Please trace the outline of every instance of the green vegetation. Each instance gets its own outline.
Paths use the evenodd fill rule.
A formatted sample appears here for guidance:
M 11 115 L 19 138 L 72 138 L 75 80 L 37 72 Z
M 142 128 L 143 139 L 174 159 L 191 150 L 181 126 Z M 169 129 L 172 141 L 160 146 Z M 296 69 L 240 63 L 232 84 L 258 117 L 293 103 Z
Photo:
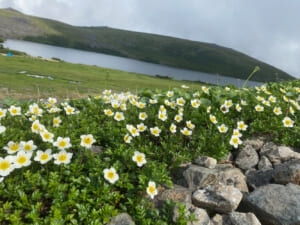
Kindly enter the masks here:
M 88 99 L 67 100 L 60 103 L 52 98 L 40 102 L 27 101 L 23 102 L 4 100 L 7 109 L 0 109 L 0 152 L 0 223 L 7 224 L 107 224 L 111 217 L 123 212 L 129 213 L 137 224 L 148 225 L 186 224 L 183 206 L 178 207 L 180 214 L 177 223 L 172 222 L 172 208 L 175 204 L 168 201 L 162 210 L 153 208 L 153 201 L 160 186 L 172 187 L 172 179 L 170 174 L 174 173 L 180 163 L 189 161 L 202 154 L 220 159 L 235 148 L 242 146 L 241 141 L 253 135 L 266 135 L 276 142 L 300 148 L 300 127 L 299 118 L 300 107 L 297 99 L 300 93 L 300 80 L 282 83 L 273 83 L 254 89 L 238 89 L 232 86 L 227 88 L 216 86 L 211 87 L 173 88 L 164 91 L 159 89 L 141 89 L 137 95 L 129 93 L 116 94 L 107 89 L 101 96 L 92 96 Z M 116 169 L 109 176 L 106 170 L 110 168 Z M 90 151 L 91 144 L 98 146 L 97 150 Z M 143 157 L 138 159 L 134 155 L 142 153 Z M 70 138 L 69 140 L 63 140 L 59 137 Z M 47 149 L 53 151 L 41 153 Z M 87 134 L 93 135 L 87 139 Z M 144 112 L 147 116 L 141 117 Z
M 218 45 L 175 38 L 159 35 L 121 30 L 104 27 L 78 27 L 52 20 L 29 16 L 23 14 L 15 11 L 2 9 L 0 12 L 0 18 L 1 22 L 0 27 L 2 31 L 1 36 L 8 38 L 20 39 L 66 47 L 80 49 L 127 57 L 150 62 L 176 67 L 239 78 L 246 79 L 256 65 L 262 69 L 253 78 L 253 80 L 266 82 L 271 81 L 290 80 L 294 78 L 288 74 L 274 67 L 232 49 L 219 46 Z
M 99 95 L 105 88 L 109 87 L 115 91 L 130 91 L 135 92 L 142 88 L 158 88 L 166 90 L 170 87 L 180 87 L 182 82 L 169 79 L 161 79 L 149 76 L 98 67 L 79 64 L 75 64 L 53 60 L 49 61 L 37 58 L 27 56 L 23 57 L 12 57 L 0 56 L 0 99 L 8 97 L 12 97 L 20 99 L 42 98 L 50 95 L 60 98 L 79 98 L 89 95 Z M 185 84 L 193 88 L 197 88 L 201 87 L 201 83 L 195 83 L 186 81 Z M 26 76 L 29 75 L 51 76 L 53 80 L 44 77 L 44 79 Z M 0 53 L 7 52 L 15 53 L 12 51 L 4 51 L 0 49 Z M 25 73 L 19 73 L 23 71 Z

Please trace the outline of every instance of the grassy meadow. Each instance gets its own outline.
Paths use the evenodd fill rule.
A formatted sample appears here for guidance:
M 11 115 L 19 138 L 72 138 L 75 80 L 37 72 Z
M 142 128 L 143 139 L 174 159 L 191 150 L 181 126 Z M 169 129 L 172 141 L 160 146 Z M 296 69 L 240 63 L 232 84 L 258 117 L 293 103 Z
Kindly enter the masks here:
M 27 56 L 17 57 L 12 57 L 0 56 L 0 99 L 8 98 L 27 99 L 36 99 L 51 96 L 59 98 L 77 98 L 86 97 L 89 95 L 97 95 L 107 88 L 117 91 L 130 91 L 134 93 L 143 88 L 149 88 L 153 89 L 158 88 L 164 90 L 174 87 L 180 87 L 183 83 L 189 86 L 193 89 L 199 89 L 202 83 L 176 81 L 169 79 L 158 78 L 149 76 L 93 66 L 89 66 L 80 64 L 74 64 L 55 60 L 49 61 L 37 58 Z M 54 78 L 53 80 L 45 78 L 44 79 L 26 76 L 26 74 L 34 75 L 47 76 Z M 25 71 L 27 73 L 19 73 Z

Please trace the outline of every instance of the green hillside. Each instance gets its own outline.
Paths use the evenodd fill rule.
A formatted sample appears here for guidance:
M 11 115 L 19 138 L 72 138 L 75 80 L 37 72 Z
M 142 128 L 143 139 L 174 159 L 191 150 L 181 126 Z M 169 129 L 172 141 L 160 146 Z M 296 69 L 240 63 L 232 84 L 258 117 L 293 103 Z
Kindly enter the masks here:
M 274 67 L 232 49 L 212 44 L 181 39 L 159 35 L 137 32 L 115 29 L 107 27 L 78 27 L 52 20 L 25 15 L 12 9 L 0 9 L 0 37 L 16 39 L 20 39 L 66 47 L 86 50 L 120 56 L 171 66 L 215 74 L 220 74 L 237 78 L 246 79 L 256 65 L 262 69 L 251 79 L 258 81 L 274 81 L 295 79 L 290 75 Z

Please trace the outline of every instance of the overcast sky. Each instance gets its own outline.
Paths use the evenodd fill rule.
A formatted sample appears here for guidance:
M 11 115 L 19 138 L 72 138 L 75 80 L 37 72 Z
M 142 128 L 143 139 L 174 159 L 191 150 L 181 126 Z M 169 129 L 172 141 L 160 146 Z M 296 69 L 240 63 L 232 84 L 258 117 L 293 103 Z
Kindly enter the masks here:
M 199 41 L 214 43 L 240 51 L 277 67 L 291 74 L 296 77 L 300 78 L 300 0 L 0 0 L 0 8 L 12 7 L 24 13 L 59 20 L 73 25 L 90 26 L 106 26 L 123 29 L 169 35 Z

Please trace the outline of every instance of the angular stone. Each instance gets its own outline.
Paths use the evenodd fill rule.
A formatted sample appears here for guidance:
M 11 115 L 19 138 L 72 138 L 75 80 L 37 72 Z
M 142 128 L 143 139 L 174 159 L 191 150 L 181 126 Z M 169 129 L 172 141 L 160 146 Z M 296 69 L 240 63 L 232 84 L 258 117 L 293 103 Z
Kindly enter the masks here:
M 196 158 L 194 162 L 196 164 L 200 166 L 204 166 L 204 167 L 212 169 L 215 168 L 216 164 L 217 164 L 217 160 L 213 158 L 205 156 L 201 156 L 197 158 Z
M 198 188 L 202 188 L 206 186 L 216 184 L 219 182 L 216 170 L 210 169 L 207 168 L 194 165 L 190 165 L 187 170 L 186 169 L 183 173 L 184 177 L 187 182 L 189 189 L 194 190 L 195 190 Z
M 222 215 L 218 214 L 217 214 L 211 219 L 210 223 L 211 221 L 211 225 L 226 225 L 223 223 L 223 219 Z
M 270 170 L 261 170 L 250 172 L 246 175 L 247 179 L 247 183 L 249 187 L 249 188 L 254 189 L 258 188 L 258 187 L 266 185 L 273 181 L 273 176 L 274 170 L 272 169 L 268 169 Z
M 236 168 L 227 168 L 229 169 L 219 171 L 218 175 L 220 182 L 226 185 L 232 185 L 237 188 L 242 192 L 248 192 L 248 188 L 246 180 L 246 176 L 244 175 L 240 169 Z
M 207 213 L 205 209 L 199 208 L 195 207 L 190 209 L 190 213 L 194 213 L 196 221 L 189 222 L 186 224 L 191 225 L 210 225 L 210 218 Z
M 221 184 L 217 184 L 219 185 L 211 185 L 203 189 L 198 190 L 193 194 L 192 199 L 193 204 L 198 207 L 215 211 L 216 212 L 225 213 L 229 213 L 233 211 L 237 208 L 239 204 L 242 199 L 242 194 L 238 189 L 233 186 L 228 186 Z
M 261 224 L 257 218 L 253 213 L 245 213 L 233 212 L 227 215 L 223 215 L 223 224 L 234 225 L 261 225 Z
M 257 138 L 255 139 L 248 139 L 244 141 L 244 146 L 249 145 L 253 147 L 256 151 L 262 148 L 262 147 L 264 143 L 263 141 Z
M 246 145 L 246 146 L 241 149 L 243 150 L 240 150 L 235 160 L 235 164 L 240 168 L 246 170 L 256 166 L 259 160 L 259 157 L 257 153 L 253 147 L 249 145 Z
M 272 142 L 269 142 L 265 144 L 261 150 L 260 153 L 261 156 L 267 156 L 269 160 L 273 163 L 280 163 L 291 159 L 300 157 L 299 155 L 290 148 L 285 146 L 279 146 L 279 147 Z
M 134 225 L 135 223 L 130 216 L 126 213 L 122 213 L 116 216 L 111 219 L 110 223 L 107 224 L 109 225 Z
M 282 184 L 293 183 L 297 185 L 300 185 L 300 160 L 290 160 L 292 161 L 288 161 L 283 164 L 276 165 L 274 171 L 273 178 L 275 182 L 275 183 Z
M 253 212 L 263 224 L 270 225 L 268 224 L 277 225 L 300 225 L 300 187 L 296 185 L 290 183 L 286 185 L 271 184 L 257 188 L 257 189 L 244 198 L 243 203 L 243 207 L 247 209 L 247 211 Z
M 272 169 L 273 167 L 272 168 L 272 163 L 270 161 L 266 156 L 262 156 L 258 164 L 258 168 L 259 170 Z
M 191 199 L 192 191 L 187 188 L 178 185 L 174 185 L 172 189 L 168 189 L 164 190 L 156 196 L 155 201 L 155 203 L 156 207 L 160 207 L 165 203 L 167 199 L 171 199 L 172 201 L 181 203 L 185 205 L 187 209 L 191 208 L 192 204 Z

